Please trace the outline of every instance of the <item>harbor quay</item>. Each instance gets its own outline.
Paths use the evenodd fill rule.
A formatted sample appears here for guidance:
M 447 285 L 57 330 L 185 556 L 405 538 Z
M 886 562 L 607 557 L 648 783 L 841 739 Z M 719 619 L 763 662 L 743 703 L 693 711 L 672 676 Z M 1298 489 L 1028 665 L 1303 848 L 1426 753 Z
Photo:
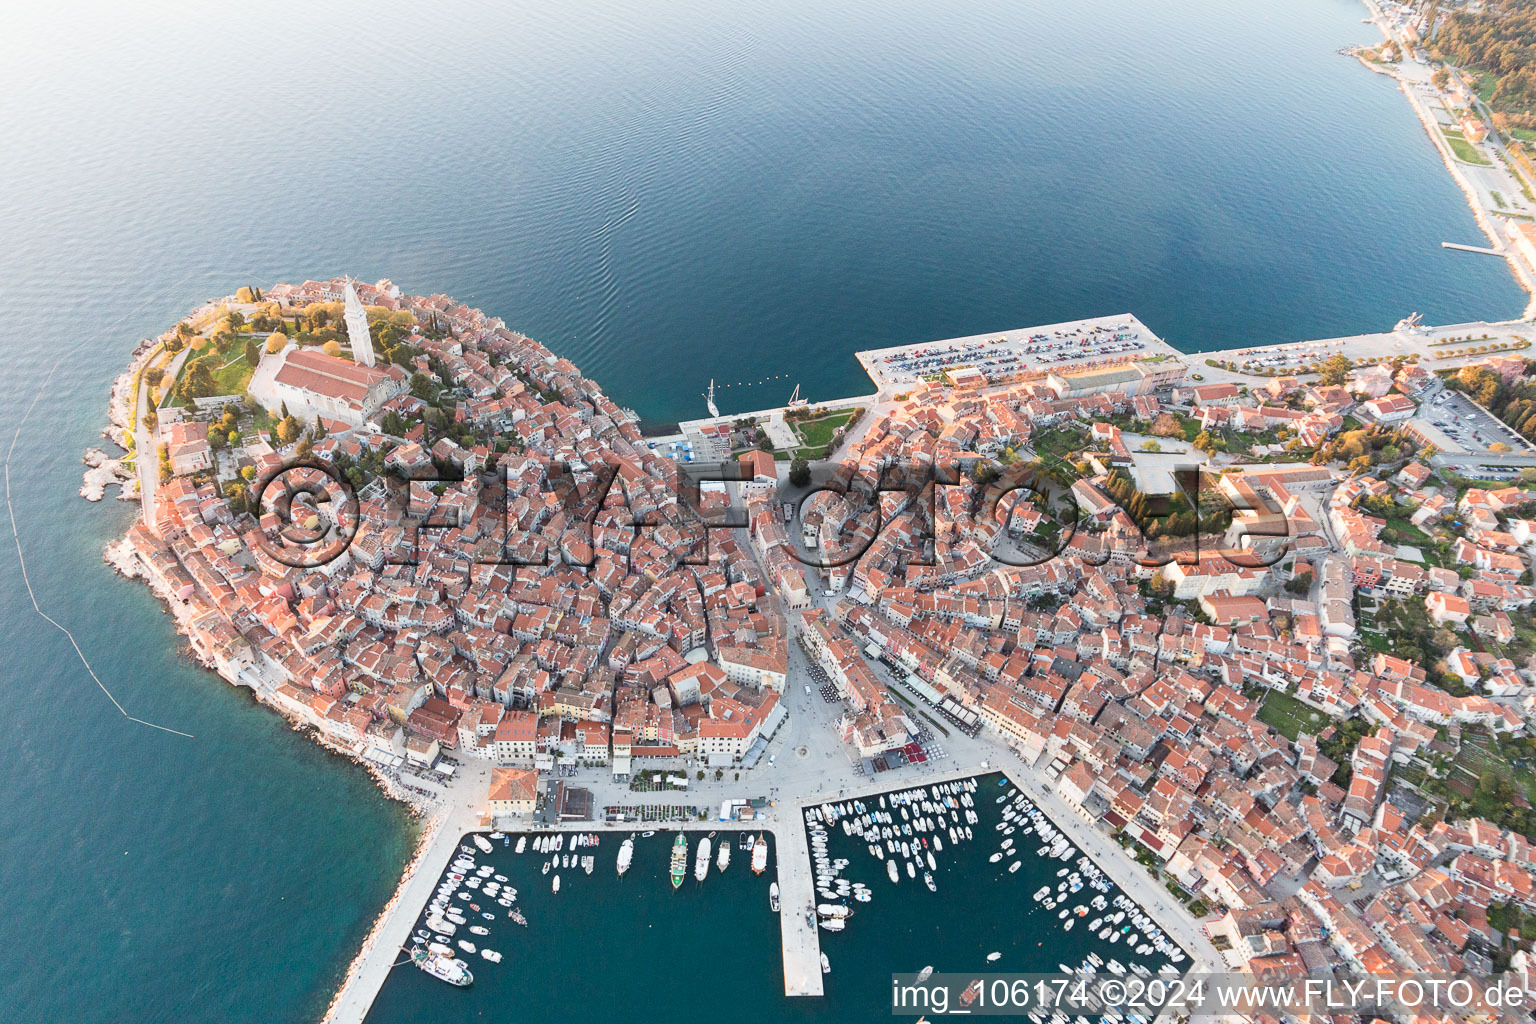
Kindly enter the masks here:
M 1429 371 L 1453 370 L 1500 354 L 1528 355 L 1536 344 L 1536 320 L 1475 321 L 1429 327 L 1411 313 L 1388 331 L 1183 353 L 1129 313 L 860 351 L 854 354 L 877 390 L 872 394 L 816 402 L 815 408 L 829 412 L 861 407 L 869 411 L 828 456 L 835 459 L 874 423 L 900 405 L 910 390 L 929 383 L 953 386 L 982 398 L 1033 381 L 1065 398 L 1100 391 L 1159 392 L 1180 384 L 1228 384 L 1256 389 L 1281 376 L 1314 377 L 1306 368 L 1338 355 L 1363 364 L 1411 357 Z M 731 457 L 731 425 L 744 421 L 757 422 L 778 450 L 794 450 L 800 443 L 785 415 L 805 408 L 804 404 L 684 420 L 675 432 L 647 439 L 654 451 L 678 461 L 715 462 Z
M 960 781 L 984 774 L 1002 773 L 1062 830 L 1080 852 L 1091 857 L 1114 883 L 1147 911 L 1191 957 L 1190 971 L 1224 971 L 1225 963 L 1196 919 L 1107 836 L 1064 805 L 1043 775 L 1009 750 L 991 742 L 955 736 L 949 741 L 958 747 L 953 767 L 915 768 L 868 779 L 835 769 L 821 772 L 822 784 L 796 798 L 769 802 L 757 819 L 741 821 L 702 820 L 659 823 L 572 821 L 538 826 L 525 821 L 504 823 L 508 834 L 596 833 L 617 840 L 649 825 L 661 832 L 698 834 L 763 830 L 774 835 L 784 989 L 786 997 L 824 996 L 820 935 L 812 912 L 816 901 L 814 876 L 805 827 L 805 810 L 827 803 L 874 799 L 894 791 Z M 422 846 L 396 894 L 385 909 L 326 1016 L 325 1024 L 362 1024 L 389 972 L 398 965 L 414 925 L 466 834 L 490 831 L 497 823 L 487 819 L 473 797 L 474 785 L 467 779 L 454 781 L 441 807 L 424 830 Z M 681 804 L 702 799 L 698 793 L 646 793 L 646 800 Z M 761 769 L 754 784 L 774 774 L 773 769 Z
M 958 338 L 910 344 L 856 352 L 857 358 L 883 395 L 940 375 L 956 385 L 1024 379 L 1178 356 L 1178 352 L 1130 313 L 1012 329 Z

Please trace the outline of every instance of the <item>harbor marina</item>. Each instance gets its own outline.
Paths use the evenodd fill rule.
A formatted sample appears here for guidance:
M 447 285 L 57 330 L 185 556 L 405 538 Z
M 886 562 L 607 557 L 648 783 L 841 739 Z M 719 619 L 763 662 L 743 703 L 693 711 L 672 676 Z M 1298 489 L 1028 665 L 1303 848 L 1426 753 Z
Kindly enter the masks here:
M 494 1019 L 490 1003 L 541 991 L 558 950 L 576 942 L 595 957 L 628 959 L 642 972 L 658 953 L 715 962 L 722 944 L 736 952 L 720 981 L 769 1001 L 767 1019 L 778 1019 L 785 995 L 814 994 L 823 998 L 792 1004 L 812 1019 L 864 1019 L 885 995 L 890 973 L 924 968 L 1055 973 L 1175 973 L 1189 966 L 1186 954 L 1001 773 L 858 793 L 845 799 L 785 805 L 780 820 L 751 830 L 703 821 L 644 834 L 612 829 L 599 833 L 559 831 L 504 836 L 485 854 L 469 835 L 457 846 L 408 943 L 437 959 L 459 960 L 474 979 L 466 988 L 403 965 L 416 954 L 406 949 L 366 1019 L 376 1024 L 419 1019 Z M 764 871 L 728 870 L 731 860 L 760 858 Z M 609 1012 L 623 1012 L 623 994 L 603 992 Z M 555 1011 L 558 987 L 533 999 Z M 563 883 L 557 896 L 550 880 L 558 874 Z M 777 939 L 783 964 L 771 956 Z

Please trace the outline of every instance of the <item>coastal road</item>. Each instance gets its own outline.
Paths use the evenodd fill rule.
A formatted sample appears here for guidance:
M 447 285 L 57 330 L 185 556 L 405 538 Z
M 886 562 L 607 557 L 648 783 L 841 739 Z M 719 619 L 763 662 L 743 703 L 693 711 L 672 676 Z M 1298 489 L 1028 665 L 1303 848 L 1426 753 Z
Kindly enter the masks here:
M 135 462 L 140 484 L 141 514 L 144 523 L 151 531 L 155 531 L 157 520 L 158 454 L 158 429 L 150 430 L 143 425 L 143 418 L 149 407 L 149 387 L 147 382 L 141 378 L 137 397 L 133 425 L 136 455 Z M 166 379 L 175 380 L 191 351 L 189 346 L 176 355 L 166 370 Z

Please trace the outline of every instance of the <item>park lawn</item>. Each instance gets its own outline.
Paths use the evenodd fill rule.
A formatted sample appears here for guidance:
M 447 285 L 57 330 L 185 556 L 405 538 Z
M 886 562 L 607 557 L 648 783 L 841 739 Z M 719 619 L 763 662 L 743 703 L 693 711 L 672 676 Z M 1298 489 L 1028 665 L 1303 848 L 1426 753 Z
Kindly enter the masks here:
M 1480 151 L 1461 134 L 1448 131 L 1441 131 L 1455 156 L 1460 160 L 1471 164 L 1487 166 L 1491 165 L 1491 161 L 1484 157 Z
M 1329 720 L 1327 715 L 1308 706 L 1298 699 L 1281 691 L 1267 690 L 1258 713 L 1260 720 L 1280 731 L 1287 739 L 1294 741 L 1300 732 L 1305 731 L 1313 735 L 1322 730 Z
M 216 395 L 243 395 L 255 370 L 246 362 L 242 351 L 231 354 L 226 363 L 214 367 L 212 375 L 217 386 Z
M 842 411 L 812 420 L 800 421 L 795 424 L 795 428 L 807 448 L 824 448 L 831 442 L 836 429 L 847 423 L 853 414 L 853 410 Z

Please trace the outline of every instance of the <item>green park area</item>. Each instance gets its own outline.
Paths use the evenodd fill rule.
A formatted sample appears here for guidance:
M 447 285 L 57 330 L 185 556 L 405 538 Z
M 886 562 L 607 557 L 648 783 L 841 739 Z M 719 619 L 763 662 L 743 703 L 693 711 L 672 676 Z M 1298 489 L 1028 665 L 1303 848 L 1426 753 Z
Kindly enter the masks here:
M 785 418 L 803 443 L 791 454 L 795 457 L 814 459 L 825 458 L 839 428 L 843 427 L 862 411 L 860 408 L 819 414 L 813 412 L 803 419 Z
M 1325 727 L 1329 720 L 1327 715 L 1310 707 L 1295 697 L 1277 690 L 1267 690 L 1257 716 L 1261 721 L 1277 730 L 1289 740 L 1295 740 L 1300 733 L 1304 732 L 1315 735 Z
M 1442 129 L 1442 133 L 1457 159 L 1467 163 L 1487 166 L 1491 163 L 1461 132 L 1453 129 Z

